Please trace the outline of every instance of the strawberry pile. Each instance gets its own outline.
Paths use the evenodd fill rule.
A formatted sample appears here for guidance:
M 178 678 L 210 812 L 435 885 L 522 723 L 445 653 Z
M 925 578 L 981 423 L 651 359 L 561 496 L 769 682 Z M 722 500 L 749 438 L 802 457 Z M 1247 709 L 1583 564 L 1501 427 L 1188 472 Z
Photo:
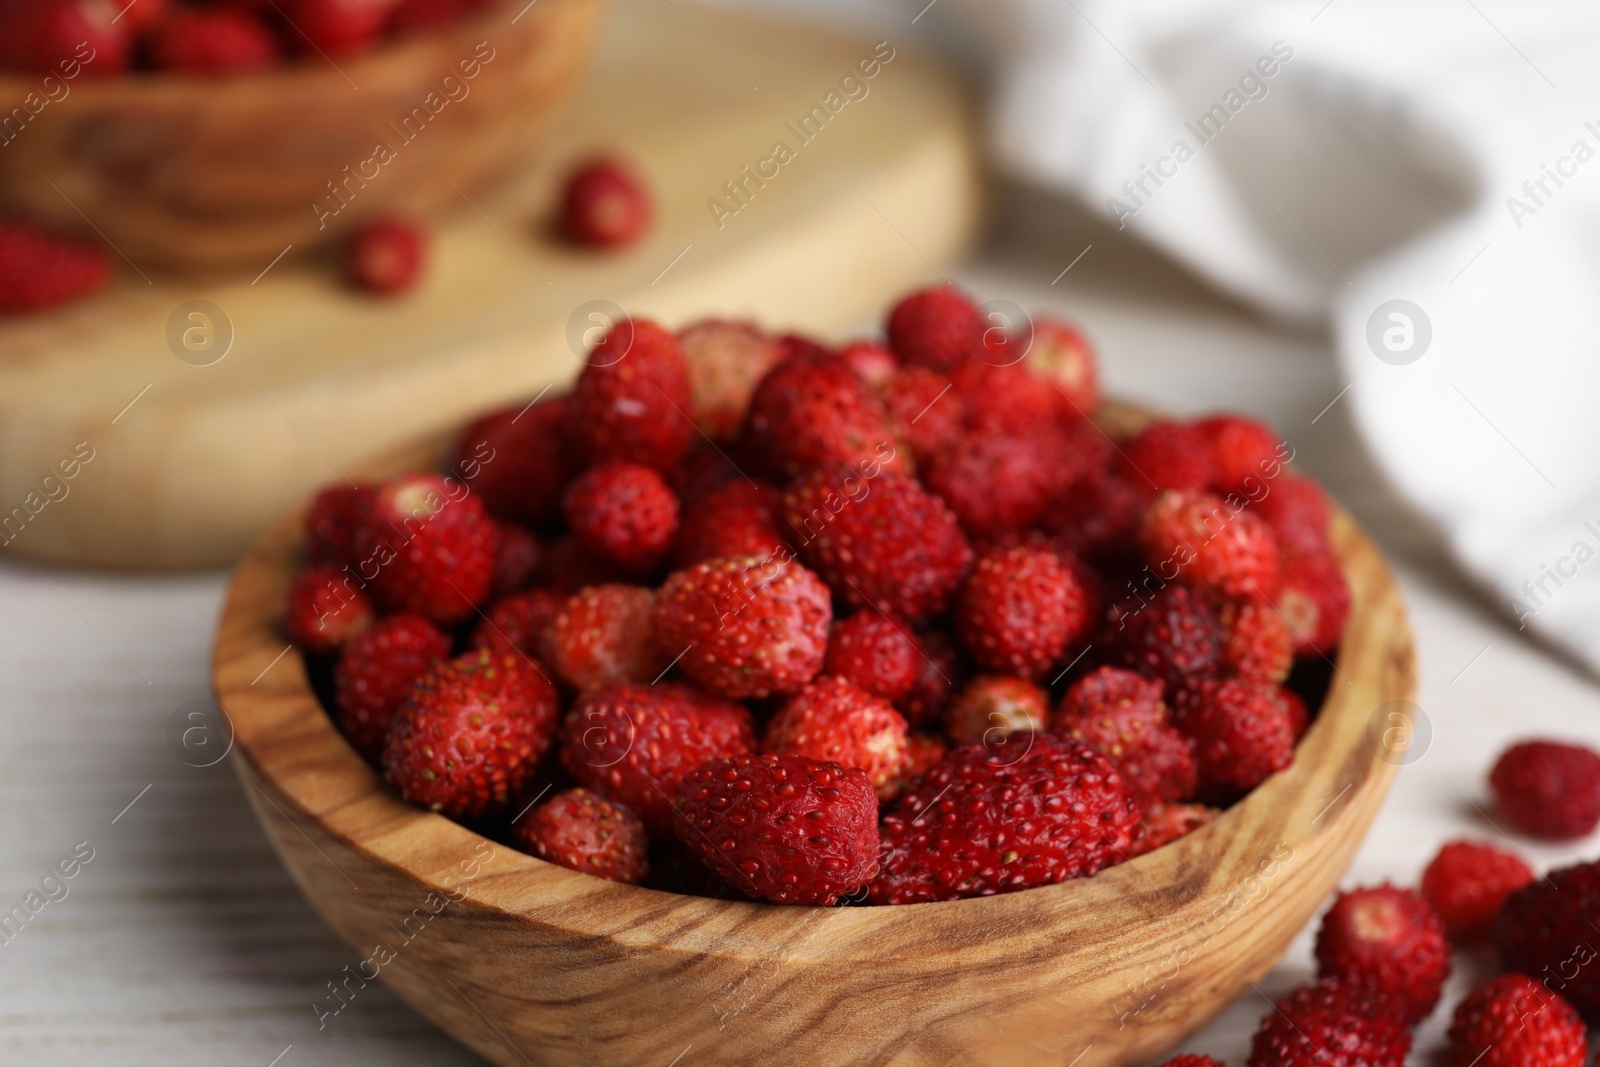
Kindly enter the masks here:
M 306 569 L 291 590 L 286 623 L 341 730 L 401 795 L 573 869 L 681 892 L 799 904 L 894 904 L 999 894 L 1085 876 L 1183 837 L 1292 762 L 1350 603 L 1332 547 L 1321 489 L 1285 468 L 1290 451 L 1265 425 L 1237 416 L 1154 424 L 1126 440 L 1092 421 L 1099 404 L 1095 358 L 1075 328 L 1041 317 L 1024 333 L 997 335 L 965 294 L 945 287 L 912 294 L 890 312 L 886 339 L 838 347 L 713 319 L 674 333 L 646 320 L 623 321 L 594 345 L 572 391 L 483 416 L 462 433 L 446 472 L 327 489 L 306 515 Z

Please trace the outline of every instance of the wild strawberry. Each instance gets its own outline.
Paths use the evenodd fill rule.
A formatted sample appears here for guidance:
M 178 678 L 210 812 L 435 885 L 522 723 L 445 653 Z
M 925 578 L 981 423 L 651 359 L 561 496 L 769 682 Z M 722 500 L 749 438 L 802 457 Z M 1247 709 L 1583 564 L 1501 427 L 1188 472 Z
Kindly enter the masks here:
M 626 682 L 652 683 L 666 668 L 670 659 L 655 629 L 656 594 L 647 588 L 621 584 L 610 584 L 585 588 L 569 597 L 546 624 L 538 642 L 542 657 L 566 684 L 581 692 L 605 685 Z
M 1060 319 L 1038 316 L 1033 319 L 1031 343 L 1022 366 L 1049 383 L 1058 391 L 1069 414 L 1082 418 L 1093 415 L 1098 409 L 1100 401 L 1097 361 L 1090 343 L 1076 327 Z
M 1319 978 L 1335 978 L 1391 996 L 1408 1021 L 1417 1022 L 1432 1012 L 1450 970 L 1450 953 L 1442 924 L 1423 899 L 1411 891 L 1385 885 L 1341 893 L 1323 918 L 1316 944 Z
M 1073 483 L 1047 508 L 1043 520 L 1044 528 L 1059 538 L 1078 555 L 1102 563 L 1118 560 L 1132 552 L 1139 519 L 1152 497 L 1147 485 L 1127 480 L 1118 474 L 1091 468 L 1084 476 Z
M 603 248 L 618 248 L 634 243 L 650 228 L 653 211 L 650 197 L 643 180 L 636 170 L 617 159 L 597 158 L 579 165 L 569 174 L 563 191 L 560 212 L 560 228 L 567 238 L 577 244 Z
M 563 489 L 574 472 L 572 451 L 567 442 L 572 404 L 565 397 L 510 407 L 480 417 L 465 428 L 457 440 L 451 474 L 472 487 L 495 518 L 539 529 L 558 517 Z
M 676 467 L 689 450 L 697 434 L 691 418 L 692 398 L 689 376 L 683 353 L 673 335 L 651 321 L 627 319 L 613 326 L 590 351 L 572 394 L 572 433 L 593 464 L 615 461 L 636 463 L 666 471 Z
M 678 656 L 683 673 L 715 692 L 736 699 L 797 692 L 821 670 L 832 616 L 830 591 L 817 576 L 796 562 L 742 555 L 707 561 L 671 574 L 657 593 L 654 621 L 661 647 Z
M 372 623 L 375 615 L 371 602 L 355 585 L 355 581 L 336 568 L 324 566 L 311 568 L 297 576 L 289 591 L 285 619 L 285 630 L 290 640 L 307 655 L 326 655 L 335 653 Z
M 929 630 L 918 633 L 916 638 L 922 654 L 917 677 L 911 688 L 895 704 L 914 728 L 927 728 L 939 722 L 946 707 L 955 694 L 964 677 L 961 661 L 954 641 L 945 630 Z
M 879 387 L 895 437 L 906 444 L 919 466 L 930 464 L 940 455 L 952 447 L 961 434 L 964 417 L 964 406 L 949 377 L 931 368 L 912 366 L 897 368 Z
M 1330 551 L 1329 515 L 1326 497 L 1321 487 L 1313 480 L 1292 475 L 1285 472 L 1267 482 L 1267 493 L 1250 505 L 1272 530 L 1284 554 L 1326 554 Z
M 1403 1067 L 1412 1038 L 1404 1020 L 1376 1003 L 1365 990 L 1326 980 L 1300 987 L 1266 1013 L 1252 1041 L 1248 1067 Z
M 1294 636 L 1285 620 L 1271 604 L 1258 600 L 1223 601 L 1215 613 L 1221 636 L 1221 664 L 1223 669 L 1241 677 L 1279 684 L 1286 679 L 1293 664 Z
M 530 812 L 514 829 L 517 847 L 539 858 L 579 872 L 614 881 L 637 885 L 647 872 L 647 840 L 644 825 L 632 811 L 582 787 L 559 793 Z
M 530 777 L 552 740 L 559 710 L 555 687 L 520 657 L 477 650 L 430 670 L 417 684 L 389 727 L 382 760 L 387 778 L 406 799 L 458 819 L 472 819 L 501 810 Z
M 1519 973 L 1497 976 L 1477 988 L 1457 1005 L 1449 1032 L 1452 1067 L 1583 1067 L 1587 1060 L 1587 1035 L 1585 1025 L 1573 1007 L 1538 981 Z
M 1425 870 L 1421 882 L 1421 894 L 1441 920 L 1450 938 L 1458 943 L 1469 944 L 1488 940 L 1503 904 L 1512 893 L 1534 880 L 1536 874 L 1520 856 L 1480 842 L 1457 840 L 1444 845 Z
M 417 613 L 445 626 L 464 620 L 488 597 L 494 574 L 497 531 L 479 499 L 462 482 L 436 475 L 412 474 L 388 482 L 376 491 L 356 543 L 362 550 L 371 547 L 371 555 L 355 565 L 362 578 L 372 569 L 368 590 L 375 602 L 386 611 Z
M 1249 791 L 1275 773 L 1289 766 L 1293 759 L 1294 733 L 1282 689 L 1275 685 L 1242 679 L 1204 680 L 1190 683 L 1185 700 L 1179 702 L 1176 726 L 1193 740 L 1201 796 L 1224 801 Z
M 886 801 L 898 798 L 930 769 L 942 761 L 948 753 L 949 746 L 945 739 L 928 734 L 914 732 L 907 734 L 905 757 L 894 780 L 883 797 Z
M 906 721 L 891 705 L 843 679 L 823 675 L 792 697 L 769 722 L 761 746 L 763 752 L 796 752 L 809 757 L 859 769 L 865 773 L 880 794 L 895 780 L 905 756 Z
M 1172 803 L 1154 803 L 1147 808 L 1140 824 L 1139 833 L 1128 854 L 1129 859 L 1152 852 L 1197 830 L 1210 823 L 1216 814 L 1213 810 L 1200 804 Z
M 1071 572 L 1054 553 L 1020 547 L 986 555 L 977 561 L 961 592 L 955 615 L 958 632 L 967 651 L 982 668 L 1037 679 L 1059 659 L 1068 642 L 1079 636 L 1088 622 L 1086 598 Z
M 1596 955 L 1593 924 L 1600 911 L 1600 861 L 1552 871 L 1518 890 L 1506 899 L 1495 925 L 1495 940 L 1502 967 L 1533 977 L 1566 999 L 1592 1025 L 1600 1025 L 1600 956 Z
M 1063 402 L 1061 396 L 1051 384 L 1019 364 L 993 365 L 982 360 L 974 360 L 959 366 L 950 373 L 953 390 L 961 399 L 964 409 L 966 427 L 971 430 L 1004 433 L 1025 437 L 1040 429 L 1052 426 L 1063 417 Z
M 1042 688 L 1023 678 L 995 675 L 981 675 L 969 681 L 944 712 L 945 734 L 956 744 L 987 743 L 1017 733 L 1030 735 L 1047 730 L 1049 714 L 1049 696 Z
M 947 372 L 966 362 L 982 350 L 985 325 L 977 308 L 966 295 L 951 287 L 934 287 L 909 294 L 892 308 L 888 318 L 887 330 L 890 346 L 899 360 L 906 364 L 924 366 Z
M 776 366 L 758 384 L 750 402 L 744 440 L 766 472 L 779 480 L 801 475 L 819 467 L 843 465 L 859 471 L 904 467 L 905 459 L 899 455 L 883 404 L 846 365 L 830 357 L 815 359 L 791 359 Z
M 906 695 L 916 682 L 924 663 L 922 652 L 907 625 L 870 609 L 864 609 L 833 625 L 825 657 L 824 672 L 852 683 L 872 695 L 891 702 Z
M 1296 745 L 1304 735 L 1310 725 L 1310 715 L 1305 703 L 1299 695 L 1289 688 L 1280 688 L 1279 692 L 1286 705 L 1292 732 Z
M 355 233 L 346 250 L 345 269 L 351 284 L 366 292 L 386 296 L 398 295 L 414 288 L 420 279 L 428 253 L 428 233 L 419 223 L 403 219 L 379 219 L 365 224 Z
M 359 754 L 374 766 L 380 762 L 389 724 L 410 693 L 415 683 L 450 655 L 450 639 L 430 622 L 416 615 L 396 615 L 377 621 L 342 649 L 334 674 L 336 722 Z
M 1037 733 L 1020 745 L 1014 737 L 999 745 L 963 745 L 916 782 L 883 817 L 883 858 L 880 873 L 868 890 L 874 904 L 903 904 L 1007 893 L 1089 875 L 1127 855 L 1139 822 L 1140 809 L 1114 767 L 1096 751 L 1078 741 Z
M 50 231 L 23 220 L 0 218 L 0 314 L 36 312 L 78 299 L 105 288 L 112 278 L 112 264 L 109 254 L 98 246 Z M 7 36 L 17 29 L 9 26 Z
M 1219 414 L 1200 420 L 1192 425 L 1209 443 L 1215 471 L 1210 488 L 1219 495 L 1235 493 L 1252 498 L 1280 475 L 1292 450 L 1270 427 L 1259 421 L 1241 415 Z
M 560 595 L 545 589 L 533 589 L 497 601 L 485 611 L 472 634 L 471 647 L 489 650 L 497 654 L 511 653 L 531 657 L 544 655 L 543 641 L 545 630 L 560 613 L 565 603 Z
M 790 551 L 780 529 L 781 498 L 778 490 L 767 484 L 734 478 L 705 493 L 697 500 L 685 503 L 672 556 L 680 569 L 706 560 L 729 556 L 777 557 Z
M 867 776 L 859 770 L 789 752 L 725 757 L 706 764 L 684 776 L 675 795 L 679 811 L 674 831 L 706 864 L 732 884 L 774 903 L 829 906 L 868 883 L 876 870 L 879 844 L 876 797 Z
M 333 56 L 353 54 L 366 49 L 378 40 L 394 4 L 393 0 L 286 0 L 283 10 L 285 19 L 292 29 L 288 37 L 303 52 Z
M 497 523 L 498 542 L 490 597 L 497 600 L 519 593 L 528 587 L 539 570 L 541 562 L 541 548 L 537 539 L 523 527 L 509 523 Z
M 1146 428 L 1122 449 L 1121 458 L 1125 476 L 1156 491 L 1177 490 L 1204 492 L 1216 481 L 1216 466 L 1213 451 L 1205 434 L 1193 425 L 1163 420 Z
M 6 33 L 0 37 L 0 68 L 60 76 L 68 70 L 90 77 L 117 75 L 126 70 L 133 50 L 132 27 L 118 18 L 122 7 L 111 0 L 23 0 L 6 6 Z M 6 307 L 6 298 L 29 294 L 29 288 L 17 290 L 0 283 L 0 310 L 33 310 L 42 304 L 29 307 Z M 43 286 L 43 279 L 35 279 L 34 284 Z M 0 254 L 0 260 L 11 258 Z
M 356 541 L 378 487 L 374 482 L 336 484 L 321 490 L 313 499 L 307 510 L 305 520 L 306 556 L 311 566 L 328 565 L 338 567 L 357 562 L 366 552 L 356 552 Z
M 562 501 L 566 521 L 580 545 L 631 572 L 648 573 L 663 562 L 678 530 L 679 501 L 660 474 L 648 467 L 621 462 L 602 464 L 590 468 L 569 485 Z
M 783 358 L 780 344 L 753 324 L 708 318 L 679 331 L 677 337 L 684 356 L 691 387 L 694 420 L 701 432 L 714 441 L 729 441 L 736 437 L 746 420 L 752 397 L 758 383 Z
M 1184 582 L 1200 590 L 1235 599 L 1271 598 L 1279 589 L 1279 553 L 1269 527 L 1247 509 L 1235 509 L 1212 494 L 1168 491 L 1160 495 L 1141 516 L 1138 537 L 1145 562 L 1162 578 L 1180 574 Z
M 1023 434 L 966 430 L 947 451 L 933 459 L 925 476 L 926 485 L 948 504 L 969 536 L 976 538 L 994 538 L 1037 525 L 1053 499 L 1082 471 L 1064 435 L 1052 427 Z
M 872 341 L 857 341 L 847 344 L 838 351 L 837 358 L 852 370 L 863 381 L 875 389 L 880 388 L 898 370 L 898 362 L 892 352 L 887 347 Z
M 1184 586 L 1167 585 L 1147 601 L 1131 598 L 1110 608 L 1103 637 L 1107 662 L 1160 679 L 1172 687 L 1182 686 L 1189 679 L 1210 676 L 1216 672 L 1220 656 L 1220 644 L 1215 619 L 1199 598 Z
M 1586 746 L 1547 740 L 1529 740 L 1514 745 L 1501 754 L 1488 778 L 1498 807 L 1515 828 L 1531 835 L 1554 840 L 1571 840 L 1589 835 L 1600 823 L 1600 753 Z
M 1161 683 L 1115 667 L 1103 667 L 1073 683 L 1063 697 L 1052 724 L 1055 731 L 1093 745 L 1117 766 L 1131 789 L 1145 803 L 1182 801 L 1193 795 L 1198 784 L 1193 741 L 1169 724 Z
M 1349 614 L 1350 593 L 1338 560 L 1330 553 L 1290 553 L 1282 556 L 1280 588 L 1275 603 L 1295 634 L 1297 655 L 1328 655 L 1338 646 Z
M 211 76 L 234 76 L 266 69 L 277 64 L 281 57 L 278 39 L 254 13 L 236 8 L 179 10 L 162 21 L 152 30 L 147 46 L 151 61 L 159 69 Z
M 972 562 L 971 549 L 950 509 L 912 478 L 887 470 L 868 480 L 819 472 L 796 482 L 784 493 L 783 508 L 792 541 L 847 605 L 873 608 L 914 624 L 943 613 Z
M 828 359 L 835 358 L 837 354 L 833 348 L 816 339 L 806 335 L 791 332 L 779 335 L 778 341 L 782 354 L 780 361 Z
M 621 684 L 602 686 L 577 700 L 567 714 L 561 729 L 561 761 L 568 773 L 581 784 L 625 805 L 637 813 L 654 834 L 671 833 L 674 792 L 682 775 L 712 759 L 753 751 L 755 742 L 751 717 L 746 708 L 681 685 L 662 683 L 652 686 Z

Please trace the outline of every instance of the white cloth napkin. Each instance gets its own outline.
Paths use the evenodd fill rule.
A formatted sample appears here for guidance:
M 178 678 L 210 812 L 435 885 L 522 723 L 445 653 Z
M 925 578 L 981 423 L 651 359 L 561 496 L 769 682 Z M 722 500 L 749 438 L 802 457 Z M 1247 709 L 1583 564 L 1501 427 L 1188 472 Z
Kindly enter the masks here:
M 1011 173 L 1080 198 L 1242 299 L 1286 320 L 1331 321 L 1356 421 L 1389 478 L 1444 531 L 1456 557 L 1512 619 L 1600 669 L 1600 102 L 1600 5 L 1591 0 L 939 0 L 880 0 L 881 6 L 835 2 L 821 6 L 896 39 L 933 32 L 990 72 L 990 138 L 998 163 Z

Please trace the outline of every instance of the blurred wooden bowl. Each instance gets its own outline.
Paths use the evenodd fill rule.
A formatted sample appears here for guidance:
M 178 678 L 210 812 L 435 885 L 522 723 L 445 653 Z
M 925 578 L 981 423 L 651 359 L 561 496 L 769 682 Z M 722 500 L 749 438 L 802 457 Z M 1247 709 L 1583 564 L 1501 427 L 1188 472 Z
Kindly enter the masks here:
M 991 1067 L 1123 1065 L 1158 1055 L 1210 1020 L 1270 969 L 1335 886 L 1381 803 L 1409 739 L 1390 730 L 1414 687 L 1414 653 L 1399 589 L 1373 542 L 1335 505 L 1331 533 L 1352 590 L 1352 611 L 1327 696 L 1293 763 L 1204 828 L 1170 845 L 1082 880 L 997 897 L 898 907 L 815 909 L 712 900 L 611 883 L 542 862 L 398 799 L 344 741 L 312 693 L 300 654 L 286 649 L 280 622 L 287 589 L 301 562 L 298 515 L 266 533 L 238 568 L 220 625 L 213 663 L 216 694 L 235 729 L 234 762 L 263 827 L 312 904 L 364 962 L 331 977 L 335 983 L 381 980 L 429 1018 L 497 1065 L 747 1066 L 753 1064 L 987 1065 Z M 1110 420 L 1129 424 L 1140 416 L 1113 406 Z
M 239 78 L 205 79 L 152 72 L 97 79 L 86 73 L 67 83 L 69 95 L 47 105 L 0 149 L 0 207 L 62 230 L 105 239 L 138 268 L 262 270 L 289 246 L 300 252 L 343 234 L 363 220 L 387 213 L 421 213 L 471 194 L 524 161 L 541 145 L 577 83 L 594 46 L 601 0 L 512 0 L 431 36 L 387 44 L 358 56 L 327 61 L 312 55 L 281 69 Z M 42 76 L 0 74 L 0 100 L 19 101 L 41 90 Z

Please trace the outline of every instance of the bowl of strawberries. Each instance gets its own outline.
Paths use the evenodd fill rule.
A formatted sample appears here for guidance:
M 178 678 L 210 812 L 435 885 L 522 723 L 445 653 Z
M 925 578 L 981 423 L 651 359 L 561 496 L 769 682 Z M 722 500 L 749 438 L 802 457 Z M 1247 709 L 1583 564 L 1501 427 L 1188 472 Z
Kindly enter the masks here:
M 263 268 L 289 245 L 301 250 L 348 235 L 363 222 L 396 214 L 423 213 L 506 174 L 540 146 L 577 82 L 596 39 L 598 0 L 545 0 L 538 4 L 475 0 L 0 0 L 6 31 L 0 42 L 0 208 L 56 230 L 105 239 L 135 264 L 178 269 Z
M 260 540 L 238 569 L 218 633 L 213 674 L 248 799 L 311 903 L 364 958 L 352 981 L 381 981 L 492 1062 L 665 1063 L 691 1048 L 697 1062 L 1120 1064 L 1157 1054 L 1211 1018 L 1276 961 L 1343 872 L 1404 757 L 1414 666 L 1403 602 L 1381 555 L 1345 511 L 1290 465 L 1293 450 L 1259 421 L 1229 414 L 1185 423 L 1100 399 L 1093 351 L 1073 326 L 1044 316 L 997 333 L 967 295 L 940 287 L 912 294 L 891 309 L 883 338 L 836 345 L 717 319 L 678 329 L 624 318 L 592 348 L 572 390 L 486 414 L 454 435 L 437 469 L 330 487 Z

